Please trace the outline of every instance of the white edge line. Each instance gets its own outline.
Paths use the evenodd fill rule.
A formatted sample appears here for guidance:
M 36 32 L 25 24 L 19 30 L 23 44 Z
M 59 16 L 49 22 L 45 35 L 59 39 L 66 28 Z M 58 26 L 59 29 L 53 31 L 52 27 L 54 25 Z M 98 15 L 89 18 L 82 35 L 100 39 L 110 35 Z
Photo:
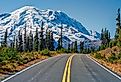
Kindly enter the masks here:
M 18 72 L 11 76 L 1 81 L 1 82 L 5 82 L 14 77 L 28 70 L 33 67 L 35 67 L 35 66 L 40 64 L 48 60 L 58 57 L 62 56 L 63 55 L 58 55 L 60 56 L 51 57 L 47 59 L 41 61 L 30 66 L 24 69 L 19 72 Z
M 118 78 L 120 81 L 121 79 L 121 77 L 111 71 L 99 63 L 93 59 L 86 55 L 87 57 L 98 65 L 110 73 L 114 76 Z

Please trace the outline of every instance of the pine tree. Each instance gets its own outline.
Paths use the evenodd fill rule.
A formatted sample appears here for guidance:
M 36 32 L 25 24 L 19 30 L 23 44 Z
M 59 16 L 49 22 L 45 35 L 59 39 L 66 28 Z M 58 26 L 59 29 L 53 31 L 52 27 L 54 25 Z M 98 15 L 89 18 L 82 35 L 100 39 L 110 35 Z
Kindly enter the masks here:
M 7 40 L 8 30 L 6 29 L 4 37 L 4 40 L 2 46 L 6 47 L 7 45 Z
M 18 37 L 16 35 L 15 42 L 15 47 L 18 51 L 19 48 L 18 43 Z
M 78 53 L 76 52 L 78 52 L 77 45 L 77 41 L 75 41 L 74 48 L 74 52 Z
M 23 50 L 23 43 L 21 30 L 19 30 L 18 35 L 19 40 L 18 43 L 18 51 L 22 52 Z
M 110 41 L 109 46 L 111 49 L 113 45 L 113 41 L 111 41 Z
M 54 49 L 54 43 L 53 32 L 51 32 L 50 35 L 50 50 L 53 51 Z
M 60 29 L 61 29 L 60 37 L 58 41 L 58 45 L 57 49 L 59 50 L 59 49 L 63 48 L 62 45 L 62 31 L 63 27 L 61 25 Z
M 120 37 L 121 26 L 120 19 L 120 9 L 119 7 L 117 16 L 116 21 L 117 21 L 116 26 L 117 26 L 115 35 L 115 39 L 118 40 Z
M 15 48 L 15 36 L 13 36 L 13 41 L 11 43 L 11 48 Z
M 82 53 L 84 48 L 84 43 L 82 42 L 80 42 L 80 53 Z
M 14 36 L 13 45 L 14 43 L 13 48 L 17 49 L 16 48 L 16 35 Z
M 108 44 L 107 42 L 108 48 L 111 40 L 110 36 L 110 32 L 108 32 L 108 40 L 107 38 Z
M 29 51 L 32 51 L 33 49 L 33 36 L 32 31 L 30 31 L 29 42 Z
M 50 32 L 46 32 L 46 49 L 49 49 L 50 51 L 50 41 L 51 43 L 50 38 Z
M 26 30 L 26 26 L 25 24 L 24 33 L 24 51 L 27 51 L 27 37 Z
M 38 47 L 39 43 L 38 38 L 38 28 L 36 28 L 36 33 L 34 37 L 34 50 L 37 51 L 38 51 Z
M 102 28 L 101 35 L 102 45 L 106 46 L 104 47 L 109 47 L 110 39 L 110 32 L 105 28 L 104 32 Z
M 70 52 L 70 41 L 68 41 L 68 52 Z
M 103 34 L 104 32 L 102 27 L 101 34 L 101 40 L 103 40 Z
M 74 52 L 74 42 L 72 42 L 71 45 L 71 52 Z
M 117 46 L 121 46 L 121 24 L 120 19 L 121 21 L 120 16 L 120 7 L 118 10 L 117 18 L 116 19 L 117 23 L 116 24 L 117 28 L 116 29 L 115 38 L 117 45 Z
M 27 36 L 26 41 L 26 51 L 30 50 L 30 36 Z
M 59 51 L 62 47 L 61 46 L 61 38 L 59 38 L 58 43 L 57 51 L 58 49 Z
M 44 23 L 42 22 L 40 35 L 40 50 L 43 50 L 44 48 L 44 44 L 43 31 L 43 27 Z
M 60 46 L 62 49 L 62 31 L 63 27 L 61 27 L 61 33 L 60 37 L 61 35 L 60 42 Z

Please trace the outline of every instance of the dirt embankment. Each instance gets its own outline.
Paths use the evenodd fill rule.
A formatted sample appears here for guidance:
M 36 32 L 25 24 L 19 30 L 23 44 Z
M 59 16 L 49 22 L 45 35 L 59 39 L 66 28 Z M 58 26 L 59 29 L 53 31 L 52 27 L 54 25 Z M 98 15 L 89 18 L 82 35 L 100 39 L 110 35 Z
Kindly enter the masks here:
M 108 68 L 109 69 L 120 75 L 121 75 L 121 48 L 117 46 L 114 47 L 105 49 L 106 50 L 102 50 L 98 52 L 91 54 L 91 57 L 101 64 Z
M 4 79 L 4 78 L 9 76 L 10 75 L 15 74 L 15 73 L 24 69 L 36 63 L 46 59 L 50 57 L 51 57 L 55 56 L 60 55 L 60 54 L 54 51 L 53 51 L 48 54 L 50 55 L 42 55 L 41 53 L 37 52 L 22 53 L 21 54 L 21 58 L 22 56 L 24 60 L 25 58 L 24 62 L 20 63 L 22 62 L 17 62 L 13 61 L 15 62 L 11 61 L 5 64 L 1 65 L 0 70 L 0 80 Z

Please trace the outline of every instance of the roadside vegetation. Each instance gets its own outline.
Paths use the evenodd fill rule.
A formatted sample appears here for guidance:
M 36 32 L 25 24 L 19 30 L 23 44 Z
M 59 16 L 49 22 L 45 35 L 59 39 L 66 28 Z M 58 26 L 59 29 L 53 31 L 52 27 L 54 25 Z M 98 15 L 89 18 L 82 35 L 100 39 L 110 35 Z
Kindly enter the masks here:
M 121 47 L 115 46 L 111 48 L 107 48 L 103 50 L 101 50 L 97 52 L 91 54 L 92 59 L 93 58 L 101 64 L 105 66 L 115 72 L 119 74 L 120 76 L 121 74 Z
M 0 72 L 3 73 L 7 73 L 19 71 L 23 69 L 24 68 L 19 68 L 17 69 L 18 66 L 23 66 L 23 65 L 28 63 L 32 61 L 39 60 L 39 61 L 47 58 L 50 57 L 57 55 L 58 53 L 54 51 L 50 51 L 46 49 L 41 51 L 37 51 L 27 52 L 18 52 L 16 49 L 12 48 L 2 47 L 4 48 L 0 48 Z M 35 63 L 37 62 L 32 62 Z
M 91 52 L 91 57 L 92 57 L 97 61 L 103 65 L 107 67 L 113 71 L 121 75 L 121 30 L 120 15 L 120 9 L 118 9 L 118 12 L 116 20 L 117 21 L 116 26 L 117 26 L 115 36 L 113 39 L 110 39 L 110 35 L 109 31 L 105 29 L 105 30 L 102 29 L 101 35 L 101 39 L 102 43 L 98 50 L 92 53 Z

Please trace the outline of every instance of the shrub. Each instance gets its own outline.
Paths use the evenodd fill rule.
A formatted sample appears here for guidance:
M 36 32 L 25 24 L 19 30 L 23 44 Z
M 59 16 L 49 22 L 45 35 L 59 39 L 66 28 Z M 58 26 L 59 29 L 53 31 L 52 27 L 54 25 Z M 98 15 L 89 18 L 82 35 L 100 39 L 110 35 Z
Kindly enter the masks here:
M 57 49 L 57 53 L 68 53 L 68 50 L 63 48 L 62 48 L 58 50 Z
M 16 50 L 12 48 L 7 48 L 6 47 L 2 48 L 2 50 L 0 52 L 0 62 L 4 61 L 5 60 L 13 60 L 11 59 L 18 60 L 20 58 Z
M 50 51 L 48 49 L 44 49 L 43 51 L 42 49 L 42 53 L 41 51 L 42 55 L 47 56 L 51 56 L 49 55 Z
M 116 57 L 115 53 L 112 53 L 111 56 L 108 57 L 108 61 L 112 63 L 118 58 Z
M 101 59 L 102 57 L 100 53 L 95 53 L 94 57 L 98 59 Z
M 100 50 L 104 50 L 105 49 L 105 45 L 101 45 L 100 48 Z

